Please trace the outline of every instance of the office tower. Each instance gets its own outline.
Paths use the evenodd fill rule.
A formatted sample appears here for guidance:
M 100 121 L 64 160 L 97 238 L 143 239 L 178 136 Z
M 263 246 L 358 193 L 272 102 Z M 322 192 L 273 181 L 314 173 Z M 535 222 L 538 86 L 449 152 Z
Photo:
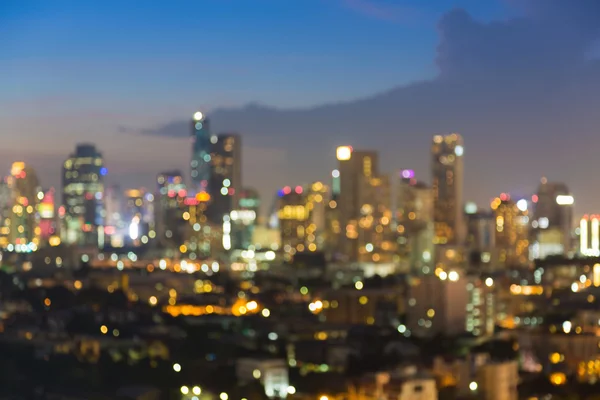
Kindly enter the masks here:
M 593 256 L 597 257 L 600 256 L 600 215 L 590 215 L 586 214 L 581 218 L 579 228 L 580 231 L 579 236 L 580 241 L 579 250 L 580 255 L 585 256 Z
M 65 229 L 63 240 L 69 244 L 90 245 L 98 246 L 102 244 L 104 236 L 104 208 L 103 204 L 104 186 L 103 180 L 108 170 L 103 165 L 102 154 L 98 152 L 92 144 L 80 144 L 64 163 L 63 170 L 62 201 L 65 208 L 65 215 L 64 219 Z
M 339 178 L 339 192 L 336 202 L 336 206 L 339 210 L 339 223 L 341 228 L 340 247 L 339 253 L 349 262 L 372 262 L 379 263 L 391 261 L 395 249 L 390 237 L 391 218 L 392 220 L 390 185 L 389 177 L 380 175 L 378 169 L 378 154 L 373 151 L 355 151 L 351 146 L 339 146 L 336 151 L 336 155 L 339 162 L 338 172 L 334 172 L 334 179 Z M 334 186 L 334 193 L 338 189 Z
M 493 278 L 479 278 L 469 277 L 466 287 L 468 298 L 466 309 L 467 313 L 466 318 L 466 331 L 471 333 L 476 336 L 490 336 L 494 334 L 496 319 L 496 296 Z
M 55 192 L 54 187 L 50 189 L 42 192 L 38 197 L 42 197 L 38 205 L 38 213 L 40 221 L 39 223 L 40 231 L 40 235 L 42 242 L 47 242 L 51 237 L 57 233 L 57 228 L 55 212 Z
M 128 237 L 128 231 L 129 227 L 126 223 L 123 212 L 125 202 L 122 189 L 117 185 L 111 185 L 105 189 L 104 201 L 105 211 L 105 225 L 104 229 L 105 237 L 105 243 L 109 243 L 113 247 L 122 247 L 125 242 L 125 238 Z
M 12 178 L 6 177 L 0 181 L 0 249 L 6 249 L 10 241 L 10 234 L 12 211 L 13 206 L 15 201 L 14 192 L 10 184 Z
M 211 138 L 210 173 L 208 187 L 208 192 L 211 197 L 207 212 L 207 217 L 210 222 L 219 225 L 223 223 L 223 217 L 230 214 L 238 205 L 242 188 L 241 165 L 241 139 L 239 135 L 235 134 L 220 134 Z
M 153 203 L 154 197 L 151 193 L 147 193 L 145 189 L 140 189 L 131 189 L 125 190 L 124 195 L 123 219 L 127 228 L 126 242 L 135 245 L 146 244 L 149 240 L 149 231 L 154 228 L 154 210 Z
M 183 219 L 183 216 L 186 211 L 185 199 L 187 198 L 187 191 L 180 171 L 175 170 L 163 172 L 157 175 L 157 192 L 155 198 L 155 205 L 154 209 L 155 215 L 155 235 L 159 247 L 164 248 L 178 248 L 184 241 L 186 234 L 188 222 Z M 207 192 L 202 192 L 198 195 L 206 199 L 209 196 Z M 151 240 L 154 236 L 151 230 L 149 234 Z M 197 222 L 204 224 L 205 220 Z
M 192 131 L 192 143 L 191 168 L 191 190 L 198 192 L 207 192 L 211 173 L 211 155 L 212 143 L 216 141 L 218 137 L 210 135 L 209 122 L 205 115 L 202 112 L 198 111 L 193 114 Z
M 527 204 L 522 201 L 516 202 L 512 201 L 507 193 L 503 193 L 491 203 L 491 207 L 494 212 L 496 229 L 495 236 L 496 259 L 495 265 L 498 267 L 523 267 L 528 265 L 529 259 L 529 234 L 528 229 L 529 221 Z
M 40 188 L 38 179 L 33 169 L 22 162 L 16 162 L 12 164 L 11 175 L 8 179 L 8 185 L 12 189 L 14 198 L 8 233 L 9 241 L 7 250 L 26 253 L 37 250 L 40 244 L 40 236 L 39 217 L 37 207 L 41 197 L 43 197 L 43 193 Z
M 416 274 L 433 272 L 432 260 L 434 252 L 433 247 L 433 200 L 431 188 L 416 179 L 414 170 L 401 170 L 396 195 L 396 208 L 395 216 L 398 239 L 398 252 L 401 257 L 400 261 L 405 264 L 405 268 Z
M 279 197 L 278 214 L 279 226 L 281 238 L 281 244 L 285 253 L 285 257 L 288 261 L 297 252 L 301 252 L 305 251 L 305 240 L 307 223 L 309 216 L 308 210 L 306 206 L 306 198 L 302 187 L 298 186 L 293 189 L 287 186 L 278 192 Z
M 440 135 L 434 136 L 432 146 L 432 182 L 434 213 L 434 226 L 435 232 L 434 243 L 438 244 L 458 246 L 462 245 L 465 231 L 463 216 L 463 138 L 459 135 L 455 133 L 444 136 Z
M 479 210 L 476 204 L 472 203 L 467 203 L 465 207 L 465 216 L 467 228 L 467 232 L 465 245 L 468 253 L 469 267 L 476 269 L 484 268 L 489 269 L 492 264 L 492 255 L 495 250 L 496 220 L 493 211 Z
M 225 216 L 222 226 L 211 226 L 207 221 L 206 213 L 209 196 L 207 192 L 202 192 L 193 197 L 189 196 L 183 200 L 183 214 L 175 221 L 184 221 L 185 223 L 179 231 L 178 236 L 181 236 L 179 249 L 180 253 L 193 260 L 197 258 L 206 258 L 224 249 L 227 250 L 231 249 L 231 223 L 228 216 Z
M 240 190 L 237 208 L 230 213 L 232 227 L 231 231 L 232 249 L 247 250 L 253 243 L 254 230 L 257 223 L 260 206 L 260 198 L 258 193 L 255 189 L 249 188 Z
M 308 251 L 312 252 L 325 250 L 326 240 L 326 216 L 329 193 L 328 187 L 321 182 L 315 182 L 307 188 L 306 199 L 306 205 L 309 216 L 307 221 L 305 246 Z
M 533 219 L 531 222 L 532 232 L 532 252 L 534 258 L 544 258 L 550 255 L 563 254 L 567 254 L 573 250 L 573 239 L 572 235 L 573 225 L 573 208 L 574 200 L 567 186 L 562 183 L 558 183 L 548 182 L 546 178 L 542 178 L 541 183 L 536 193 L 533 197 L 534 206 Z
M 325 220 L 326 226 L 325 239 L 326 241 L 325 248 L 328 258 L 334 261 L 343 260 L 342 245 L 343 241 L 341 225 L 340 208 L 338 205 L 339 197 L 341 189 L 340 180 L 340 170 L 334 169 L 331 174 L 331 191 L 330 195 L 331 199 L 327 203 L 325 209 Z

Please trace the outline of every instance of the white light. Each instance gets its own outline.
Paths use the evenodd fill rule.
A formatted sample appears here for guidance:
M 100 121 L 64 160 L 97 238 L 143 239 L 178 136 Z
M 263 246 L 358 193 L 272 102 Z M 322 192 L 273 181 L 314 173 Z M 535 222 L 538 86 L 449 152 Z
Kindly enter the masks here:
M 528 204 L 526 199 L 519 199 L 516 204 L 518 209 L 523 212 L 527 211 L 528 207 Z
M 267 251 L 265 254 L 265 258 L 268 260 L 274 260 L 276 256 L 274 251 Z
M 229 397 L 228 397 L 227 393 L 223 392 L 219 394 L 221 395 L 219 396 L 221 400 L 228 400 Z
M 460 157 L 461 156 L 464 154 L 464 150 L 463 146 L 459 145 L 458 144 L 455 148 L 455 152 L 456 156 Z
M 173 365 L 173 370 L 176 372 L 180 372 L 182 368 L 181 369 L 181 365 L 177 363 L 176 363 L 174 364 Z
M 542 229 L 547 229 L 549 226 L 549 219 L 546 217 L 541 217 L 538 222 L 539 228 Z
M 253 377 L 256 379 L 260 379 L 261 375 L 261 371 L 257 369 L 253 370 Z
M 476 382 L 472 381 L 469 385 L 469 389 L 472 391 L 476 391 L 478 387 L 478 384 Z
M 445 271 L 441 271 L 439 275 L 439 278 L 442 280 L 446 280 L 448 275 Z
M 587 279 L 586 275 L 583 275 L 583 273 L 580 277 L 580 281 L 581 283 L 585 283 Z
M 231 184 L 231 181 L 228 179 L 224 179 L 223 182 L 223 186 L 228 188 Z
M 488 277 L 485 281 L 486 286 L 489 287 L 493 286 L 494 282 L 492 278 Z
M 197 386 L 194 386 L 192 390 L 193 394 L 196 395 L 200 395 L 201 393 L 201 388 Z
M 475 214 L 477 211 L 477 204 L 473 202 L 467 202 L 465 206 L 465 213 L 470 214 Z
M 278 339 L 278 337 L 277 333 L 273 332 L 270 332 L 268 335 L 269 340 L 270 340 L 274 341 Z
M 138 238 L 139 234 L 139 226 L 137 221 L 135 220 L 130 224 L 129 229 L 129 235 L 132 240 L 136 240 Z
M 562 327 L 564 332 L 568 334 L 571 331 L 572 327 L 572 323 L 569 321 L 564 321 Z
M 571 289 L 573 292 L 577 292 L 579 289 L 579 284 L 576 282 L 575 282 L 571 285 Z
M 332 177 L 335 178 L 339 178 L 340 174 L 339 170 L 335 169 L 332 172 Z
M 400 325 L 399 325 L 397 329 L 399 333 L 405 333 L 406 331 L 406 326 L 402 324 Z
M 458 281 L 459 277 L 459 274 L 455 271 L 451 271 L 448 275 L 449 280 L 454 282 Z
M 264 309 L 263 309 L 261 313 L 263 317 L 268 318 L 270 315 L 270 310 L 266 308 Z
M 367 243 L 365 247 L 365 248 L 367 252 L 372 252 L 374 248 L 373 244 L 369 243 Z
M 194 113 L 194 120 L 199 121 L 203 119 L 204 115 L 203 116 L 202 112 L 198 111 Z
M 186 386 L 182 386 L 180 389 L 181 393 L 185 395 L 187 395 L 189 392 L 189 388 Z
M 351 157 L 352 151 L 352 147 L 348 146 L 341 146 L 336 149 L 336 156 L 338 160 L 342 161 L 349 160 Z
M 162 259 L 159 262 L 159 267 L 161 270 L 165 270 L 167 266 L 167 264 L 166 260 Z
M 573 196 L 569 195 L 558 195 L 556 198 L 556 203 L 559 205 L 570 205 L 574 204 L 574 200 Z
M 287 391 L 287 393 L 292 395 L 296 393 L 296 390 L 294 386 L 288 386 Z

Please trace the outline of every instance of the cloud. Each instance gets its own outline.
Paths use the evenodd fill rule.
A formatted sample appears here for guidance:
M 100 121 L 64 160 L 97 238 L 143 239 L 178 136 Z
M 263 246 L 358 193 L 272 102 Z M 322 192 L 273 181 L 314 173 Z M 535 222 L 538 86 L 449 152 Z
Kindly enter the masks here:
M 588 184 L 597 180 L 593 166 L 600 143 L 598 132 L 600 120 L 596 105 L 600 103 L 600 63 L 586 58 L 586 54 L 600 35 L 600 0 L 512 0 L 524 15 L 509 20 L 484 23 L 476 20 L 463 9 L 450 10 L 439 21 L 440 40 L 437 55 L 439 76 L 429 81 L 416 83 L 357 101 L 303 109 L 285 110 L 256 105 L 216 110 L 209 115 L 215 131 L 235 131 L 243 133 L 245 141 L 253 147 L 288 149 L 287 156 L 280 166 L 289 170 L 289 179 L 301 183 L 307 180 L 327 178 L 329 170 L 335 167 L 334 150 L 337 144 L 352 144 L 355 148 L 379 149 L 381 156 L 381 169 L 387 171 L 410 167 L 416 169 L 419 177 L 427 181 L 429 173 L 429 147 L 432 134 L 459 131 L 465 138 L 465 197 L 486 204 L 490 198 L 505 190 L 520 195 L 531 194 L 542 176 L 567 182 L 576 196 L 580 212 L 597 212 L 596 199 L 600 193 Z M 173 121 L 142 133 L 185 137 L 189 131 L 189 121 Z
M 384 21 L 394 22 L 405 21 L 412 17 L 416 14 L 415 10 L 411 8 L 395 5 L 390 2 L 386 2 L 379 0 L 343 0 L 343 4 L 348 8 L 362 15 Z

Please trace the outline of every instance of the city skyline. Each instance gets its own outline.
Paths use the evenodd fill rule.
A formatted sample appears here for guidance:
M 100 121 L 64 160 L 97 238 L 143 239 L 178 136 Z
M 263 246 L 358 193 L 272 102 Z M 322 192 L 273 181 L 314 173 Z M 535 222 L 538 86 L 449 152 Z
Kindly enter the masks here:
M 89 68 L 90 50 L 67 34 L 82 23 L 78 18 L 91 10 L 82 5 L 59 19 L 53 12 L 42 18 L 38 12 L 9 4 L 7 10 L 14 20 L 31 23 L 41 17 L 40 32 L 52 32 L 53 23 L 69 21 L 64 31 L 52 34 L 60 51 L 53 55 L 38 47 L 38 55 L 47 67 L 41 70 L 33 68 L 23 53 L 34 37 L 21 35 L 17 25 L 9 24 L 3 28 L 16 39 L 4 54 L 8 90 L 0 99 L 3 105 L 0 131 L 19 134 L 3 151 L 1 168 L 6 171 L 14 160 L 24 159 L 38 171 L 44 186 L 58 186 L 61 161 L 77 142 L 93 142 L 105 154 L 108 169 L 107 184 L 120 183 L 123 187 L 151 186 L 158 170 L 187 169 L 189 114 L 200 108 L 210 113 L 215 132 L 238 132 L 244 140 L 244 170 L 247 186 L 256 187 L 265 199 L 284 185 L 306 184 L 326 177 L 326 172 L 335 166 L 334 154 L 336 145 L 381 149 L 381 170 L 389 173 L 407 167 L 415 170 L 419 178 L 429 183 L 428 145 L 432 135 L 459 132 L 465 139 L 465 200 L 484 206 L 500 192 L 511 192 L 517 197 L 532 194 L 542 176 L 568 183 L 576 198 L 576 214 L 594 212 L 596 193 L 588 187 L 594 179 L 594 170 L 580 160 L 591 160 L 599 140 L 594 133 L 598 120 L 594 112 L 596 75 L 592 37 L 597 32 L 590 22 L 599 10 L 594 2 L 582 1 L 573 7 L 562 2 L 542 2 L 533 0 L 516 3 L 491 2 L 485 7 L 470 1 L 440 1 L 421 8 L 410 1 L 393 10 L 414 10 L 419 18 L 383 20 L 380 8 L 390 3 L 360 1 L 309 3 L 309 9 L 343 17 L 345 37 L 339 38 L 345 47 L 357 42 L 357 50 L 368 47 L 349 32 L 348 24 L 382 25 L 368 34 L 370 42 L 379 44 L 357 63 L 347 59 L 302 63 L 304 47 L 315 43 L 312 38 L 305 44 L 293 43 L 299 54 L 285 65 L 273 61 L 263 70 L 287 74 L 292 64 L 315 72 L 306 76 L 288 75 L 297 83 L 291 87 L 277 80 L 279 96 L 273 96 L 264 81 L 255 75 L 231 74 L 253 86 L 225 101 L 210 90 L 200 90 L 202 72 L 188 87 L 177 81 L 178 100 L 161 95 L 165 90 L 147 81 L 146 91 L 155 91 L 160 101 L 124 94 L 107 75 Z M 138 52 L 126 58 L 123 49 L 128 43 L 149 46 L 151 41 L 136 36 L 110 54 L 120 80 L 132 80 L 130 59 L 145 60 Z M 190 42 L 177 34 L 156 43 L 159 49 L 174 48 L 172 60 L 186 60 L 181 50 Z M 313 89 L 307 98 L 299 87 L 316 88 L 341 69 L 345 74 L 327 91 Z M 60 67 L 69 63 L 64 54 L 68 51 L 81 56 L 81 63 L 70 63 L 76 74 L 67 78 Z M 502 46 L 513 50 L 511 61 L 491 44 L 497 35 L 502 35 Z M 116 42 L 114 36 L 101 37 L 93 30 L 94 44 L 103 48 Z M 93 21 L 95 29 L 107 26 L 107 9 L 101 9 Z M 283 21 L 300 6 L 278 7 Z M 263 46 L 256 48 L 282 58 L 290 54 Z M 239 30 L 226 37 L 217 29 L 218 42 L 240 36 Z M 208 69 L 206 76 L 219 83 L 222 76 Z M 143 16 L 153 21 L 160 10 L 152 9 Z M 285 107 L 245 106 L 252 101 Z M 183 10 L 163 10 L 175 20 Z M 569 19 L 558 28 L 554 22 L 559 15 Z M 528 53 L 527 65 L 518 63 L 519 54 Z M 159 74 L 172 76 L 175 70 L 166 66 Z M 463 36 L 479 36 L 482 43 L 472 43 Z M 314 34 L 330 32 L 336 25 L 324 30 L 322 23 Z M 382 42 L 391 32 L 398 43 Z M 122 87 L 139 89 L 140 80 Z M 108 84 L 108 90 L 99 91 L 97 83 Z M 332 43 L 317 47 L 321 55 Z M 420 39 L 409 45 L 416 31 Z M 230 93 L 231 87 L 224 83 L 221 88 Z M 547 46 L 548 38 L 561 38 Z M 133 11 L 123 8 L 123 18 Z M 399 52 L 388 51 L 395 43 Z M 476 60 L 465 66 L 462 59 Z M 310 147 L 317 139 L 323 145 Z M 54 78 L 65 86 L 50 83 Z M 543 64 L 544 74 L 536 73 Z M 413 71 L 398 69 L 399 64 Z M 438 19 L 439 40 L 435 28 Z

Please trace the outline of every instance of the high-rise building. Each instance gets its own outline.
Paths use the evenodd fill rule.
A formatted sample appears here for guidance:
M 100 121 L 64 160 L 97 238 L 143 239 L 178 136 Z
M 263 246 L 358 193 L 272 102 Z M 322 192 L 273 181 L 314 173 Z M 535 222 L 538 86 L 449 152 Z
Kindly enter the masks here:
M 180 171 L 167 171 L 157 175 L 157 193 L 155 197 L 155 233 L 149 232 L 150 239 L 156 237 L 159 247 L 168 248 L 178 248 L 184 241 L 186 234 L 188 223 L 183 218 L 187 206 L 184 204 L 187 197 L 187 191 Z M 200 197 L 209 198 L 208 192 L 201 192 Z M 196 222 L 204 224 L 205 220 Z
M 239 194 L 238 207 L 230 213 L 232 228 L 231 227 L 232 249 L 247 250 L 253 243 L 254 230 L 258 219 L 258 215 L 260 207 L 260 198 L 258 193 L 255 189 L 245 188 Z
M 241 139 L 239 135 L 235 134 L 221 134 L 211 137 L 210 172 L 208 187 L 208 192 L 211 197 L 207 212 L 207 216 L 210 222 L 217 224 L 223 224 L 223 217 L 230 214 L 238 205 L 242 188 L 241 155 Z
M 123 211 L 123 216 L 127 229 L 126 242 L 136 245 L 149 243 L 149 233 L 154 227 L 154 195 L 147 193 L 145 189 L 140 189 L 129 189 L 124 192 L 124 197 L 125 201 Z
M 41 192 L 42 194 L 37 197 L 42 197 L 38 205 L 38 213 L 40 221 L 39 223 L 41 240 L 46 243 L 51 237 L 57 233 L 57 228 L 55 210 L 55 192 L 54 188 L 49 189 L 49 190 Z
M 37 250 L 40 244 L 40 237 L 41 231 L 39 224 L 38 203 L 43 196 L 36 173 L 33 169 L 22 162 L 16 162 L 12 164 L 11 175 L 8 179 L 8 185 L 12 189 L 14 197 L 14 201 L 10 217 L 8 237 L 9 241 L 6 249 L 18 252 L 31 252 Z
M 463 138 L 459 135 L 454 133 L 445 136 L 439 135 L 434 136 L 432 146 L 432 169 L 433 177 L 432 182 L 434 213 L 434 226 L 435 232 L 434 243 L 438 244 L 459 246 L 463 244 L 463 239 L 465 234 L 463 208 Z
M 88 245 L 93 245 L 97 246 L 103 243 L 104 233 L 104 208 L 103 204 L 104 188 L 103 179 L 108 170 L 104 167 L 102 154 L 98 152 L 92 144 L 80 144 L 64 163 L 63 169 L 62 200 L 65 207 L 65 229 L 63 233 L 63 241 L 73 244 Z
M 5 250 L 10 242 L 10 236 L 12 209 L 15 201 L 14 192 L 10 183 L 13 179 L 10 177 L 5 177 L 0 183 L 0 248 Z
M 391 209 L 391 203 L 390 182 L 388 176 L 380 176 L 378 168 L 378 154 L 373 151 L 355 151 L 351 146 L 339 146 L 335 152 L 340 165 L 333 175 L 334 180 L 339 178 L 339 188 L 335 180 L 333 187 L 334 196 L 339 215 L 339 224 L 341 229 L 340 246 L 339 253 L 348 261 L 354 262 L 358 261 L 379 263 L 391 261 L 395 250 L 390 234 L 392 216 Z
M 523 267 L 528 265 L 529 259 L 529 233 L 528 231 L 529 219 L 526 201 L 522 200 L 515 202 L 511 200 L 508 194 L 504 193 L 492 201 L 491 207 L 494 212 L 496 229 L 495 236 L 495 247 L 496 259 L 495 265 L 499 267 Z
M 297 252 L 301 252 L 305 251 L 306 228 L 309 220 L 309 211 L 306 206 L 306 198 L 303 187 L 299 186 L 294 189 L 288 186 L 279 191 L 279 201 L 278 214 L 279 226 L 281 237 L 281 244 L 286 255 L 286 259 L 290 259 Z
M 217 136 L 210 136 L 209 121 L 202 112 L 198 111 L 193 114 L 192 129 L 192 138 L 191 173 L 191 190 L 198 192 L 207 192 L 211 173 L 211 154 L 212 144 L 217 141 Z
M 434 252 L 433 245 L 433 201 L 431 188 L 416 179 L 414 170 L 402 170 L 400 174 L 396 194 L 396 207 L 395 218 L 398 237 L 398 252 L 401 257 L 400 261 L 406 264 L 409 270 L 416 274 L 433 272 L 432 261 Z
M 324 251 L 326 247 L 326 214 L 328 206 L 329 196 L 329 192 L 328 187 L 321 182 L 315 182 L 307 188 L 306 199 L 306 204 L 309 214 L 308 223 L 306 229 L 306 236 L 305 245 L 307 250 L 311 252 L 317 251 Z
M 550 182 L 543 177 L 536 193 L 533 197 L 534 206 L 533 219 L 531 222 L 532 234 L 531 242 L 532 244 L 532 253 L 534 258 L 544 258 L 550 255 L 562 254 L 566 254 L 572 251 L 574 246 L 573 233 L 573 209 L 574 199 L 566 185 L 562 183 Z
M 580 232 L 579 237 L 580 241 L 579 250 L 580 255 L 585 256 L 592 256 L 596 257 L 600 256 L 600 215 L 591 215 L 585 214 L 580 221 Z
M 492 256 L 495 252 L 496 220 L 493 211 L 483 210 L 479 210 L 476 204 L 472 203 L 467 203 L 465 207 L 465 216 L 467 227 L 466 243 L 466 248 L 468 252 L 469 267 L 476 269 L 484 268 L 489 269 L 492 264 Z

